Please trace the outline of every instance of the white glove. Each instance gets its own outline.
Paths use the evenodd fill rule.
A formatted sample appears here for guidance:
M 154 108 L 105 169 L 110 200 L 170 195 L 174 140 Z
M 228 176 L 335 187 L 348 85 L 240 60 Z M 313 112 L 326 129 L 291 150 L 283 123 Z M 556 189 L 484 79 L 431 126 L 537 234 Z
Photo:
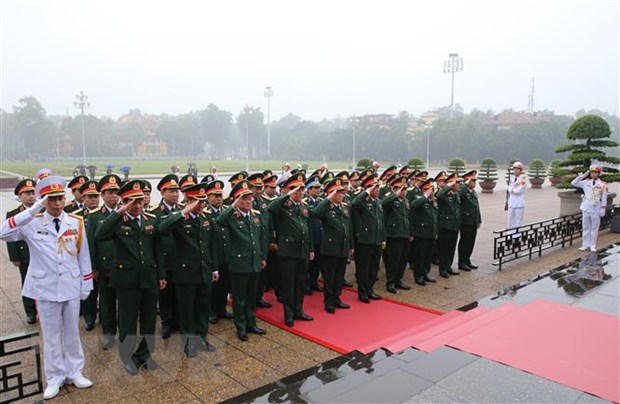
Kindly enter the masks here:
M 81 291 L 80 300 L 86 300 L 89 296 L 91 291 Z
M 44 197 L 36 201 L 28 210 L 28 211 L 32 217 L 33 217 L 42 210 L 46 201 L 48 197 L 46 194 Z
M 604 217 L 606 213 L 606 208 L 600 208 L 599 212 L 599 216 L 602 217 Z

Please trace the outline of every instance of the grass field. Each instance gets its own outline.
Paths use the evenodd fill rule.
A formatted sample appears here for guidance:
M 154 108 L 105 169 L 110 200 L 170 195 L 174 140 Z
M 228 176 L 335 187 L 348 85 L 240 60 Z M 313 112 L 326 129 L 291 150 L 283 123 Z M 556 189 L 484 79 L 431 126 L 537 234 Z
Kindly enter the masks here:
M 184 158 L 177 159 L 156 160 L 120 159 L 100 160 L 93 162 L 87 162 L 87 165 L 94 164 L 97 168 L 97 178 L 105 174 L 105 166 L 109 164 L 115 164 L 114 172 L 118 174 L 118 169 L 122 166 L 127 165 L 131 167 L 130 175 L 159 175 L 171 172 L 171 165 L 179 165 L 181 173 L 187 172 L 188 159 Z M 81 164 L 81 160 L 55 160 L 51 161 L 0 161 L 0 170 L 18 174 L 26 177 L 33 176 L 37 170 L 44 167 L 52 169 L 55 174 L 67 177 L 72 176 L 74 168 Z M 234 172 L 246 169 L 246 160 L 217 160 L 213 161 L 203 160 L 195 160 L 200 174 L 205 175 L 213 165 L 217 168 L 219 172 Z M 249 165 L 250 172 L 260 171 L 271 169 L 275 173 L 279 173 L 284 162 L 279 160 L 250 160 Z M 349 168 L 351 162 L 331 162 L 327 164 L 332 172 Z M 298 164 L 307 164 L 310 171 L 318 168 L 322 162 L 318 161 L 303 161 Z M 291 161 L 293 168 L 299 163 Z

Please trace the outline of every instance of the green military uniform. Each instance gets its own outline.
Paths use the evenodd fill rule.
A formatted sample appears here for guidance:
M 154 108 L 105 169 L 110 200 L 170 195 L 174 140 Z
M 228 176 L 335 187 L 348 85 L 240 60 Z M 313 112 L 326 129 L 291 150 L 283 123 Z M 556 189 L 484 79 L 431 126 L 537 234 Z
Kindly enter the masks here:
M 73 192 L 77 191 L 81 186 L 89 180 L 88 176 L 83 175 L 79 175 L 75 177 L 70 181 L 69 180 L 68 186 Z M 84 202 L 79 203 L 74 199 L 73 201 L 65 206 L 64 211 L 67 213 L 75 213 L 84 207 Z
M 322 233 L 320 249 L 320 253 L 323 260 L 324 300 L 325 309 L 329 312 L 333 312 L 335 307 L 347 308 L 340 299 L 349 252 L 354 248 L 352 218 L 350 207 L 344 203 L 337 205 L 333 203 L 328 199 L 324 199 L 313 208 L 312 212 L 322 223 Z M 338 188 L 337 180 L 332 180 L 334 186 Z M 328 185 L 327 190 L 334 189 Z
M 163 260 L 162 251 L 159 241 L 158 230 L 159 220 L 155 215 L 144 213 L 138 218 L 132 218 L 126 213 L 121 215 L 113 211 L 98 227 L 95 233 L 95 239 L 100 242 L 110 240 L 114 243 L 115 253 L 109 284 L 116 289 L 118 302 L 119 340 L 119 353 L 127 371 L 132 374 L 138 373 L 136 368 L 146 364 L 148 369 L 155 344 L 154 334 L 159 290 L 159 281 L 166 278 L 165 270 L 160 264 Z M 119 192 L 122 198 L 125 187 L 132 187 L 140 180 L 133 180 L 124 185 Z M 140 333 L 136 331 L 138 320 Z
M 29 251 L 27 243 L 22 240 L 14 242 L 6 242 L 10 262 L 19 262 L 18 266 L 20 274 L 22 288 L 24 283 L 28 268 L 29 262 Z M 22 302 L 27 318 L 27 323 L 32 324 L 36 323 L 37 312 L 35 300 L 22 296 Z M 27 209 L 22 203 L 20 206 L 6 213 L 6 220 L 18 214 Z M 33 186 L 31 190 L 35 190 Z
M 413 259 L 414 277 L 417 283 L 421 285 L 425 285 L 430 272 L 434 245 L 438 234 L 438 207 L 436 201 L 429 199 L 422 194 L 415 197 L 411 204 L 411 215 L 413 227 L 414 247 Z M 428 180 L 423 186 L 432 186 L 432 180 Z
M 460 238 L 458 246 L 458 257 L 459 269 L 467 270 L 478 268 L 471 263 L 471 258 L 477 234 L 477 230 L 481 222 L 481 215 L 478 197 L 475 190 L 467 188 L 467 186 L 463 186 L 459 193 L 461 204 L 461 217 Z M 467 173 L 465 176 L 467 182 Z
M 455 275 L 460 274 L 451 268 L 456 248 L 459 230 L 461 223 L 461 211 L 459 194 L 453 191 L 451 186 L 446 186 L 437 193 L 437 198 L 439 206 L 439 231 L 438 240 L 439 266 L 439 272 L 442 277 L 448 277 L 449 274 Z
M 176 259 L 173 268 L 173 275 L 179 311 L 179 324 L 182 335 L 185 352 L 188 356 L 195 356 L 197 346 L 207 347 L 206 339 L 208 330 L 208 318 L 210 313 L 212 277 L 215 267 L 212 254 L 214 239 L 213 223 L 209 213 L 203 212 L 197 215 L 190 214 L 184 215 L 180 212 L 176 212 L 161 221 L 159 228 L 160 233 L 171 235 L 175 241 L 176 253 Z M 203 183 L 188 189 L 188 191 L 205 184 Z
M 410 210 L 409 201 L 405 198 L 398 197 L 397 188 L 390 194 L 388 194 L 382 202 L 385 219 L 386 245 L 383 255 L 386 270 L 387 288 L 389 292 L 395 293 L 397 287 L 407 289 L 408 287 L 402 283 L 402 278 L 407 264 L 409 253 L 409 245 L 412 234 L 412 227 L 410 221 Z M 402 186 L 406 186 L 406 177 L 402 177 L 405 181 L 401 182 Z
M 229 318 L 230 315 L 226 309 L 228 301 L 228 295 L 231 290 L 231 284 L 229 267 L 230 247 L 228 229 L 218 224 L 217 219 L 222 212 L 228 209 L 227 205 L 217 209 L 211 206 L 209 209 L 214 225 L 214 232 L 213 236 L 216 241 L 213 247 L 213 258 L 217 265 L 220 278 L 212 287 L 210 321 L 215 324 L 218 318 Z
M 310 214 L 306 204 L 293 202 L 287 193 L 277 198 L 268 206 L 274 220 L 275 231 L 278 248 L 279 267 L 282 283 L 282 298 L 285 322 L 289 326 L 293 326 L 293 319 L 310 320 L 313 319 L 303 312 L 303 302 L 306 282 L 308 258 L 313 249 L 312 240 L 309 223 Z M 283 185 L 287 188 L 303 186 L 305 178 L 303 174 L 297 174 L 291 176 Z
M 370 198 L 367 189 L 357 195 L 352 201 L 354 236 L 356 241 L 355 246 L 356 279 L 358 286 L 358 296 L 363 302 L 367 303 L 369 298 L 377 299 L 381 297 L 374 292 L 373 287 L 377 279 L 378 275 L 382 249 L 382 245 L 386 240 L 383 208 L 380 200 Z M 371 182 L 376 180 L 376 175 L 374 174 L 367 177 L 364 181 L 364 187 L 368 188 L 366 184 L 372 185 Z

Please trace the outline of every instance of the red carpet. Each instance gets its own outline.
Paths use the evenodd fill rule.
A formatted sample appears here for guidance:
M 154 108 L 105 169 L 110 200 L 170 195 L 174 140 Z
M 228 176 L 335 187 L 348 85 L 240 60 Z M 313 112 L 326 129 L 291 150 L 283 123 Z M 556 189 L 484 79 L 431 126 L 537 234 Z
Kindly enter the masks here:
M 323 294 L 315 292 L 310 296 L 305 296 L 304 303 L 304 309 L 307 314 L 314 317 L 314 321 L 295 321 L 294 327 L 290 328 L 283 324 L 284 317 L 282 305 L 278 303 L 271 292 L 265 294 L 264 299 L 274 305 L 271 309 L 257 309 L 257 317 L 272 324 L 341 353 L 347 353 L 357 350 L 363 353 L 368 353 L 383 347 L 393 342 L 395 336 L 402 335 L 409 335 L 413 330 L 430 321 L 439 317 L 441 313 L 428 309 L 411 305 L 385 298 L 368 304 L 361 303 L 357 297 L 357 293 L 349 290 L 343 290 L 341 298 L 343 302 L 351 305 L 351 309 L 336 309 L 336 314 L 329 314 L 324 309 Z
M 538 300 L 512 311 L 476 329 L 461 330 L 460 335 L 446 336 L 441 343 L 508 365 L 598 396 L 616 402 L 620 402 L 620 332 L 620 321 L 618 317 L 598 312 L 541 300 Z

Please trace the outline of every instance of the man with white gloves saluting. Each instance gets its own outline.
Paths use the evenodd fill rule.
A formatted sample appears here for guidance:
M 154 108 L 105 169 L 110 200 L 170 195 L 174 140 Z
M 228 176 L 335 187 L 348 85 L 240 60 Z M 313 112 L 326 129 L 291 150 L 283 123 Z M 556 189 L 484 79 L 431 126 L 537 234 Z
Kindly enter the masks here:
M 65 200 L 65 180 L 57 176 L 49 176 L 38 182 L 35 191 L 39 200 L 31 207 L 3 222 L 0 228 L 0 239 L 7 241 L 23 240 L 27 242 L 30 253 L 29 269 L 23 286 L 22 295 L 37 300 L 44 347 L 44 366 L 47 385 L 44 394 L 45 400 L 56 396 L 63 384 L 70 383 L 79 388 L 86 388 L 92 386 L 92 382 L 83 376 L 84 356 L 79 334 L 79 321 L 80 299 L 86 299 L 93 288 L 91 264 L 86 234 L 82 217 L 64 212 Z
M 583 190 L 582 202 L 580 206 L 582 213 L 582 245 L 579 249 L 583 251 L 587 250 L 596 251 L 596 247 L 600 223 L 600 218 L 605 215 L 607 200 L 607 184 L 599 178 L 602 170 L 598 164 L 591 164 L 589 171 L 577 176 L 570 184 Z

